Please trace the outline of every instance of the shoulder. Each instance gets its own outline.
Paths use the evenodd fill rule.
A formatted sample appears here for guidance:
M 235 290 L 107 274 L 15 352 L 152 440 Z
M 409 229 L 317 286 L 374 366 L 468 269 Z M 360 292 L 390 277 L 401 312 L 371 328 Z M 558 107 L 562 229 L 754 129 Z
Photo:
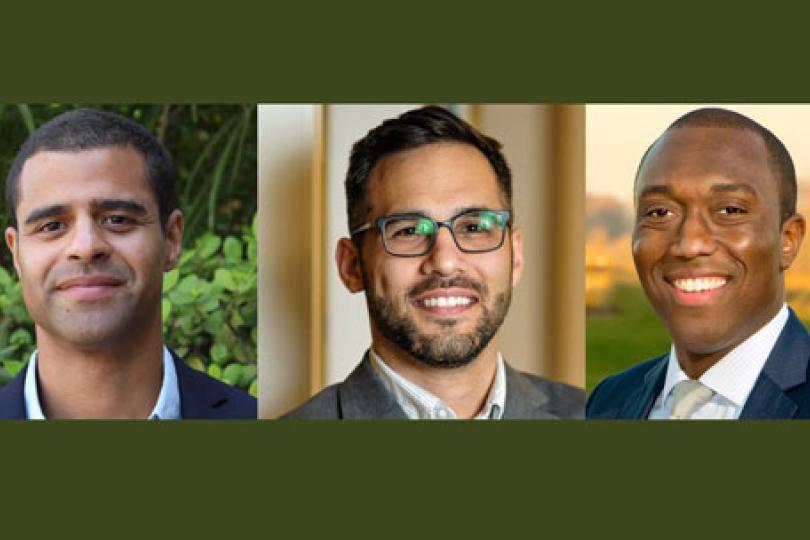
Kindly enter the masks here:
M 654 369 L 661 366 L 661 362 L 666 362 L 669 354 L 664 354 L 636 365 L 626 370 L 608 377 L 599 383 L 589 396 L 586 409 L 587 417 L 601 416 L 604 411 L 618 408 L 632 391 L 636 390 L 645 385 L 648 374 Z
M 27 363 L 13 379 L 0 389 L 0 419 L 26 419 L 25 403 L 24 398 L 24 385 Z
M 537 417 L 527 406 L 531 404 L 537 405 L 537 410 L 542 412 L 541 417 L 572 419 L 584 418 L 585 393 L 583 389 L 567 384 L 517 370 L 507 365 L 507 408 L 516 406 L 525 410 L 526 414 L 518 416 L 529 418 Z M 507 411 L 510 417 L 514 417 L 515 410 Z
M 340 384 L 335 384 L 324 389 L 311 398 L 303 404 L 282 416 L 281 419 L 337 419 L 341 418 L 339 403 L 339 394 Z
M 257 400 L 243 390 L 230 386 L 188 366 L 175 355 L 175 365 L 177 372 L 181 403 L 182 415 L 183 419 L 257 419 Z

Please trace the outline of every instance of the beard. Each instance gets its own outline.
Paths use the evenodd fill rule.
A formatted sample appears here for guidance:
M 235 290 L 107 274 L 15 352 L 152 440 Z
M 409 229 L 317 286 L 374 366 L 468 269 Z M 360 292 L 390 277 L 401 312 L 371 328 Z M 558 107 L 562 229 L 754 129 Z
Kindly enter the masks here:
M 473 361 L 489 343 L 505 319 L 511 300 L 511 288 L 496 295 L 490 307 L 488 305 L 489 293 L 486 285 L 464 278 L 442 278 L 434 277 L 423 282 L 409 290 L 403 304 L 377 295 L 367 287 L 368 294 L 367 300 L 370 317 L 379 331 L 384 337 L 428 366 L 444 368 L 456 368 L 464 366 Z M 407 307 L 415 296 L 431 289 L 452 287 L 471 288 L 478 293 L 482 313 L 473 331 L 468 333 L 456 333 L 455 328 L 457 321 L 452 320 L 439 322 L 440 332 L 433 334 L 420 333 L 413 318 L 408 314 Z

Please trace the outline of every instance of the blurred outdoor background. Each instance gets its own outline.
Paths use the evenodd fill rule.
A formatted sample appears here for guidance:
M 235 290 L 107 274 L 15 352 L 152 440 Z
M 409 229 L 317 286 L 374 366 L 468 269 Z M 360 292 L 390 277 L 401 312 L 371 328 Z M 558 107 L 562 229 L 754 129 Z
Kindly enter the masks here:
M 256 109 L 254 104 L 220 105 L 128 105 L 83 105 L 113 111 L 141 123 L 161 140 L 173 157 L 178 174 L 178 189 L 185 218 L 184 250 L 178 267 L 165 275 L 163 309 L 165 342 L 192 366 L 228 383 L 246 389 L 256 396 L 256 273 L 257 250 L 256 233 Z M 0 249 L 0 387 L 8 382 L 22 367 L 35 347 L 33 326 L 25 310 L 9 252 L 4 245 Z M 0 104 L 0 174 L 4 180 L 20 146 L 37 127 L 60 113 L 80 106 L 69 104 Z M 4 230 L 8 223 L 8 213 L 4 204 L 0 204 L 0 221 Z
M 686 112 L 709 105 L 587 105 L 586 110 L 586 356 L 587 360 L 586 383 L 589 392 L 605 377 L 669 350 L 670 339 L 646 300 L 635 272 L 631 254 L 631 237 L 634 213 L 632 190 L 635 174 L 641 157 L 647 148 L 673 121 Z M 799 185 L 798 212 L 810 217 L 810 105 L 718 105 L 746 115 L 772 131 L 786 146 L 794 161 Z M 807 238 L 797 260 L 786 275 L 787 301 L 807 325 L 810 320 L 810 249 Z

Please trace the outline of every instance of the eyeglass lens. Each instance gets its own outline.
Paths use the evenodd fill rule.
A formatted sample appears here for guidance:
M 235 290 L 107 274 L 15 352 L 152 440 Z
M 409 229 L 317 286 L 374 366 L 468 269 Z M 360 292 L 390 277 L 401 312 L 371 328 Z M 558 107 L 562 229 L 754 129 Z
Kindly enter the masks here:
M 507 219 L 498 212 L 486 210 L 463 213 L 452 220 L 452 230 L 456 243 L 461 249 L 471 251 L 487 251 L 497 248 L 502 242 Z M 395 217 L 388 220 L 384 227 L 384 236 L 387 248 L 395 254 L 409 255 L 426 253 L 430 248 L 438 231 L 438 227 L 435 221 L 425 217 L 412 216 L 414 217 Z

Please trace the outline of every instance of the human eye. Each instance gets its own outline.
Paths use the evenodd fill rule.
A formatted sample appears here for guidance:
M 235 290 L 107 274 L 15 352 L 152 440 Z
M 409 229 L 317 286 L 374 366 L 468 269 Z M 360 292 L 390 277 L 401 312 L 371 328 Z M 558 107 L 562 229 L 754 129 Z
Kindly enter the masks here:
M 731 205 L 727 205 L 720 208 L 719 213 L 726 215 L 737 215 L 744 214 L 748 213 L 746 209 L 739 206 Z
M 37 232 L 48 234 L 55 233 L 61 230 L 65 227 L 65 223 L 61 221 L 49 221 L 44 223 L 37 228 Z
M 134 220 L 126 215 L 118 214 L 103 215 L 102 224 L 103 224 L 114 230 L 121 231 L 129 230 L 134 224 Z
M 498 231 L 504 227 L 505 223 L 504 217 L 497 212 L 491 211 L 484 211 L 458 216 L 455 228 L 457 232 L 471 234 L 480 234 Z
M 388 225 L 391 237 L 400 237 L 402 238 L 418 236 L 428 236 L 434 233 L 434 226 L 432 221 L 426 218 L 411 218 L 405 219 L 392 220 Z
M 663 207 L 654 207 L 644 212 L 643 216 L 649 218 L 658 219 L 665 218 L 669 216 L 675 214 L 670 210 Z

